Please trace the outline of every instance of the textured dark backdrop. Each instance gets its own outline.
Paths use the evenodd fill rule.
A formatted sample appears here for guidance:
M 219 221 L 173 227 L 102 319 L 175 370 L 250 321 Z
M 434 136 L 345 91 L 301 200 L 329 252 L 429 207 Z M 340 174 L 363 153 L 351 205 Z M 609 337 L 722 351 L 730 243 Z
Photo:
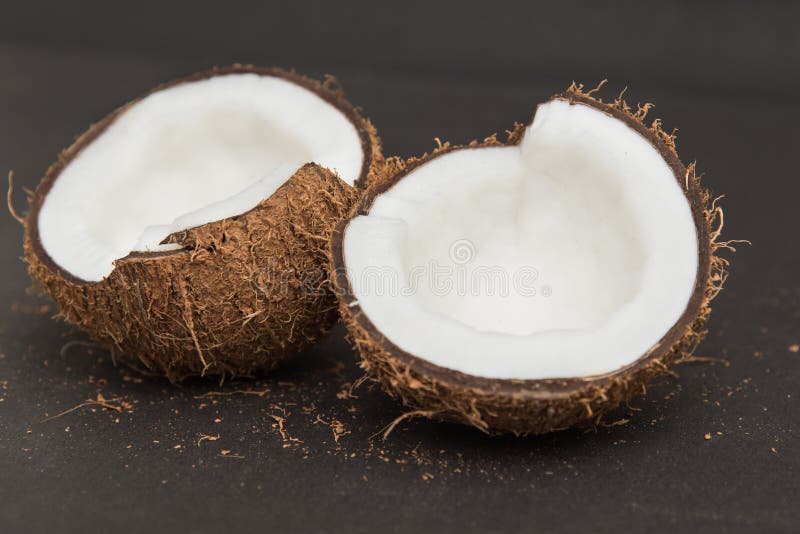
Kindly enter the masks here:
M 679 148 L 684 161 L 696 160 L 708 186 L 726 195 L 726 236 L 752 240 L 735 255 L 727 290 L 717 299 L 709 336 L 697 353 L 725 361 L 684 365 L 649 388 L 647 397 L 620 411 L 594 432 L 569 431 L 543 437 L 490 439 L 471 429 L 422 421 L 403 422 L 386 442 L 373 436 L 403 411 L 378 391 L 362 386 L 349 398 L 345 392 L 359 374 L 341 329 L 276 375 L 251 383 L 225 384 L 197 381 L 178 387 L 119 368 L 81 334 L 54 320 L 47 300 L 31 293 L 21 256 L 21 228 L 7 215 L 0 221 L 0 531 L 312 531 L 316 532 L 435 531 L 663 532 L 676 530 L 797 532 L 800 528 L 798 409 L 800 299 L 797 200 L 800 195 L 797 167 L 800 73 L 800 5 L 792 2 L 526 2 L 512 3 L 471 2 L 193 2 L 182 5 L 159 2 L 2 2 L 0 6 L 0 173 L 15 169 L 19 186 L 33 188 L 57 152 L 94 120 L 159 82 L 218 64 L 245 62 L 292 67 L 310 75 L 337 74 L 354 104 L 362 106 L 378 127 L 387 153 L 409 156 L 432 148 L 434 136 L 463 143 L 527 119 L 537 103 L 575 79 L 592 84 L 608 76 L 610 96 L 627 86 L 631 101 L 653 101 L 668 127 L 679 126 Z M 100 394 L 122 412 L 90 405 L 46 421 Z M 22 209 L 25 195 L 18 189 L 13 200 Z

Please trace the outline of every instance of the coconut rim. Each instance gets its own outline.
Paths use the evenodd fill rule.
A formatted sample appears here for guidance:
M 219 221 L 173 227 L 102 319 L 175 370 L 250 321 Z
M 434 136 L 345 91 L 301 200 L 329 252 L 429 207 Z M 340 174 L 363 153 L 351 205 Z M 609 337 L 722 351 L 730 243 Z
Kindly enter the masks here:
M 489 378 L 465 373 L 438 365 L 404 350 L 385 337 L 362 310 L 352 290 L 344 257 L 344 234 L 349 223 L 354 217 L 368 214 L 376 198 L 390 189 L 414 170 L 441 156 L 461 150 L 474 150 L 493 147 L 519 145 L 525 133 L 518 135 L 519 128 L 510 133 L 509 140 L 502 144 L 493 137 L 481 143 L 464 146 L 443 146 L 431 153 L 413 161 L 391 177 L 370 188 L 352 210 L 349 217 L 337 224 L 332 237 L 331 250 L 337 294 L 349 311 L 349 320 L 354 321 L 383 350 L 413 371 L 441 383 L 486 394 L 541 399 L 566 398 L 588 388 L 595 387 L 604 389 L 623 376 L 633 374 L 658 362 L 684 337 L 703 308 L 710 274 L 711 240 L 705 212 L 704 191 L 697 180 L 687 180 L 688 172 L 674 148 L 652 129 L 626 111 L 605 103 L 580 90 L 572 89 L 554 96 L 545 103 L 561 100 L 573 105 L 583 104 L 621 121 L 638 133 L 655 148 L 670 168 L 690 207 L 698 241 L 698 266 L 691 296 L 682 314 L 659 341 L 633 362 L 612 372 L 582 377 L 531 379 Z M 532 124 L 532 118 L 525 126 Z
M 39 214 L 45 199 L 62 172 L 82 151 L 104 133 L 111 124 L 127 110 L 149 96 L 160 91 L 185 84 L 230 74 L 251 74 L 280 78 L 310 91 L 341 112 L 356 129 L 364 157 L 359 175 L 352 185 L 358 190 L 366 185 L 374 154 L 373 140 L 368 127 L 369 122 L 361 114 L 359 109 L 348 101 L 335 78 L 328 75 L 323 82 L 277 67 L 260 67 L 248 64 L 234 64 L 229 66 L 216 67 L 163 83 L 112 111 L 99 121 L 93 124 L 68 147 L 59 154 L 57 161 L 50 166 L 29 201 L 29 210 L 25 218 L 25 232 L 32 252 L 42 264 L 65 280 L 77 285 L 89 285 L 101 283 L 112 274 L 120 262 L 153 260 L 179 254 L 191 254 L 190 250 L 183 248 L 165 251 L 133 251 L 114 261 L 114 269 L 101 281 L 88 281 L 76 276 L 58 265 L 44 249 L 39 234 L 38 222 Z M 259 208 L 262 203 L 272 198 L 291 177 L 290 175 L 277 190 L 250 209 L 228 218 L 243 216 Z M 166 243 L 174 233 L 164 238 L 161 244 Z M 179 233 L 204 225 L 181 229 Z

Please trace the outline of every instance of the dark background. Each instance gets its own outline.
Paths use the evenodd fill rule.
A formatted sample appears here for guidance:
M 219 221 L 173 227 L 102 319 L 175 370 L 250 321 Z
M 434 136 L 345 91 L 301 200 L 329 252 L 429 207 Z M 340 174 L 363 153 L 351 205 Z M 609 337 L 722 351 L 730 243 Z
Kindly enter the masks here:
M 355 356 L 338 327 L 323 343 L 270 377 L 231 385 L 199 380 L 178 386 L 116 366 L 82 334 L 55 320 L 48 300 L 32 293 L 21 257 L 22 228 L 8 215 L 0 218 L 0 532 L 182 531 L 445 532 L 670 532 L 675 530 L 734 532 L 797 532 L 800 528 L 798 389 L 800 378 L 800 255 L 797 232 L 800 65 L 800 4 L 789 2 L 496 2 L 195 2 L 186 4 L 99 2 L 24 3 L 0 1 L 0 174 L 15 169 L 18 187 L 33 188 L 60 150 L 93 121 L 160 82 L 219 64 L 242 62 L 293 67 L 308 75 L 337 74 L 352 102 L 362 107 L 379 129 L 387 154 L 411 156 L 432 148 L 434 136 L 461 143 L 527 121 L 536 104 L 576 80 L 592 85 L 608 77 L 608 98 L 627 86 L 632 103 L 651 101 L 668 128 L 679 126 L 679 152 L 686 163 L 696 159 L 707 186 L 725 195 L 725 237 L 752 240 L 734 255 L 727 288 L 716 300 L 709 336 L 696 354 L 721 360 L 684 364 L 649 386 L 648 395 L 607 418 L 606 427 L 522 439 L 490 438 L 466 427 L 415 420 L 403 422 L 385 442 L 378 433 L 403 410 L 379 391 L 363 386 L 346 395 L 359 373 Z M 100 394 L 110 408 L 88 405 L 58 416 Z M 24 212 L 24 192 L 18 188 L 13 201 Z

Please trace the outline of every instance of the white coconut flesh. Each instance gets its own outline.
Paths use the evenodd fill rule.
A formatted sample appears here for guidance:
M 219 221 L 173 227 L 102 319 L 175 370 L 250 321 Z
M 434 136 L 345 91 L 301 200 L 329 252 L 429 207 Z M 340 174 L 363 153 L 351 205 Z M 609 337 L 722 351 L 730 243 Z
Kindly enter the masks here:
M 650 142 L 623 122 L 589 106 L 557 100 L 541 105 L 519 145 L 455 150 L 417 167 L 375 200 L 368 214 L 351 219 L 344 232 L 343 257 L 355 302 L 380 334 L 404 351 L 442 367 L 486 378 L 527 379 L 586 377 L 613 372 L 639 359 L 669 331 L 685 310 L 694 288 L 698 263 L 698 239 L 689 203 L 669 166 Z
M 280 78 L 249 73 L 235 73 L 178 85 L 149 95 L 122 113 L 99 137 L 81 151 L 59 175 L 42 205 L 38 219 L 39 237 L 46 253 L 57 265 L 79 279 L 98 282 L 111 273 L 115 261 L 134 251 L 163 251 L 176 246 L 158 244 L 171 233 L 246 212 L 271 195 L 302 165 L 313 161 L 334 171 L 351 186 L 360 174 L 364 156 L 358 130 L 344 113 L 310 90 Z

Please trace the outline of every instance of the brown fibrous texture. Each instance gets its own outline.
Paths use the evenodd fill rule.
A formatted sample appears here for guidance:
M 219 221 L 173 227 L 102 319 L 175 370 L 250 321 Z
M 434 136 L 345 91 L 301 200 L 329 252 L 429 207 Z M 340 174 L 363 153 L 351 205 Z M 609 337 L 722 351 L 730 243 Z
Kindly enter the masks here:
M 677 155 L 674 133 L 665 133 L 659 120 L 644 123 L 650 104 L 632 108 L 620 97 L 608 104 L 591 95 L 595 90 L 585 91 L 582 85 L 573 84 L 566 92 L 554 98 L 590 105 L 624 121 L 643 135 L 659 150 L 672 169 L 692 208 L 700 246 L 700 265 L 694 293 L 683 316 L 664 338 L 630 366 L 606 375 L 581 378 L 528 380 L 486 379 L 439 367 L 403 351 L 384 338 L 360 309 L 350 289 L 342 252 L 343 235 L 347 220 L 338 225 L 332 242 L 331 259 L 340 312 L 361 358 L 360 364 L 367 376 L 379 383 L 384 391 L 403 402 L 411 410 L 397 419 L 418 416 L 470 425 L 490 434 L 540 434 L 578 426 L 590 426 L 600 422 L 604 414 L 635 397 L 646 393 L 646 384 L 655 377 L 667 372 L 670 365 L 690 356 L 705 335 L 712 301 L 721 289 L 725 280 L 728 261 L 717 254 L 722 249 L 732 249 L 732 243 L 719 240 L 723 224 L 723 210 L 702 186 L 694 163 L 684 167 Z M 461 149 L 437 141 L 438 146 L 432 153 L 405 161 L 396 158 L 387 160 L 386 174 L 353 209 L 351 216 L 367 213 L 375 197 L 416 167 L 444 153 Z M 466 148 L 517 144 L 524 134 L 524 125 L 516 124 L 504 143 L 492 136 L 481 142 L 470 143 Z
M 332 172 L 313 163 L 305 164 L 272 195 L 248 212 L 171 235 L 163 242 L 181 245 L 179 251 L 134 253 L 116 261 L 110 276 L 99 282 L 85 282 L 62 270 L 45 252 L 39 240 L 37 220 L 42 203 L 62 170 L 136 100 L 120 108 L 92 127 L 61 153 L 29 200 L 31 208 L 25 220 L 25 257 L 31 277 L 60 306 L 59 316 L 84 330 L 113 353 L 115 360 L 167 376 L 172 382 L 197 375 L 249 376 L 269 370 L 317 339 L 337 320 L 336 301 L 329 284 L 327 253 L 329 240 L 336 223 L 346 215 L 358 196 L 357 189 L 346 184 Z M 356 187 L 363 187 L 383 173 L 384 160 L 375 127 L 348 103 L 333 77 L 320 82 L 284 70 L 235 65 L 200 73 L 156 88 L 153 92 L 182 83 L 230 73 L 252 73 L 281 77 L 315 92 L 344 113 L 359 131 L 365 160 Z
M 82 328 L 121 359 L 176 380 L 195 375 L 247 376 L 272 369 L 282 360 L 315 340 L 337 320 L 334 297 L 328 286 L 325 264 L 328 240 L 335 222 L 345 215 L 357 193 L 328 170 L 313 164 L 306 164 L 268 199 L 246 213 L 173 234 L 165 242 L 179 244 L 182 249 L 161 254 L 135 253 L 116 261 L 114 271 L 101 282 L 89 283 L 65 277 L 51 262 L 42 261 L 32 242 L 30 226 L 26 226 L 25 254 L 31 275 L 59 305 L 61 318 Z

